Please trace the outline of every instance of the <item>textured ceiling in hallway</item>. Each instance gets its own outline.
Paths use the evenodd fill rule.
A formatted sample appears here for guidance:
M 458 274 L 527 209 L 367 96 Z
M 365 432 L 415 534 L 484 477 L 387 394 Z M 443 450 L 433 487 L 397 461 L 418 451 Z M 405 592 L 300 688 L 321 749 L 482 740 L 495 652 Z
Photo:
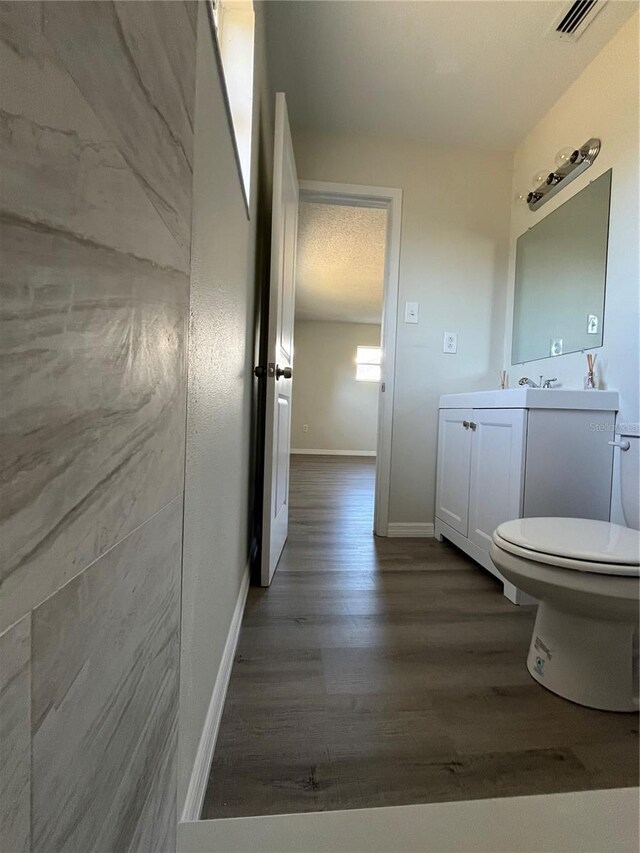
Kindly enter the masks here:
M 433 143 L 511 151 L 515 148 L 638 7 L 636 1 L 610 0 L 576 43 L 565 43 L 547 35 L 557 15 L 569 4 L 564 0 L 449 0 L 363 2 L 283 1 L 266 3 L 270 70 L 275 90 L 286 92 L 293 132 L 359 133 L 422 139 Z M 561 139 L 557 146 L 582 144 L 583 139 Z
M 296 319 L 370 323 L 380 323 L 382 307 L 387 210 L 318 203 L 301 202 L 300 206 L 298 239 Z

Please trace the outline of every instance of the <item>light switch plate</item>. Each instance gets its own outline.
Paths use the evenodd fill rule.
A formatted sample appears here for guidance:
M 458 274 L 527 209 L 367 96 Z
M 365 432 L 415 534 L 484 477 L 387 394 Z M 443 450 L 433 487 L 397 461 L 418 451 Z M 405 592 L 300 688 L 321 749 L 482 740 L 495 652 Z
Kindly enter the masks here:
M 454 354 L 457 352 L 457 348 L 458 334 L 455 332 L 444 332 L 443 351 L 445 353 Z
M 414 324 L 418 324 L 419 308 L 419 303 L 415 302 L 405 302 L 405 323 Z

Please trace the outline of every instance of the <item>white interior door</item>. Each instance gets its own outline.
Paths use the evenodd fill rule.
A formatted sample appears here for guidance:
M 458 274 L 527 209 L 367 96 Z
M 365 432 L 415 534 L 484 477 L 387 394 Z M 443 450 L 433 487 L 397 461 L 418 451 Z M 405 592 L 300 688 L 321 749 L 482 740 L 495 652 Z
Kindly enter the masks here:
M 268 351 L 265 438 L 265 460 L 262 538 L 261 582 L 264 587 L 270 584 L 287 537 L 288 527 L 289 471 L 294 314 L 295 304 L 295 271 L 299 189 L 284 92 L 276 96 L 270 287 L 268 329 Z
M 468 526 L 469 486 L 471 447 L 471 435 L 469 427 L 472 415 L 472 409 L 442 409 L 439 416 L 436 501 L 436 516 L 454 529 L 466 537 Z
M 500 523 L 520 517 L 523 497 L 525 441 L 527 418 L 527 411 L 523 409 L 496 409 L 476 410 L 472 414 L 473 438 L 472 442 L 469 505 L 469 539 L 485 551 L 489 550 L 493 532 Z

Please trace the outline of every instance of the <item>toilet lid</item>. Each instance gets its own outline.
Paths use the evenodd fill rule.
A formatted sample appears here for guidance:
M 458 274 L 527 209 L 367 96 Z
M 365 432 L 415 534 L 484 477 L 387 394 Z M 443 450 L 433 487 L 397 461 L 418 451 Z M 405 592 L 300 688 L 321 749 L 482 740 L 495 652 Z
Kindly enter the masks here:
M 501 539 L 518 547 L 552 557 L 557 557 L 606 565 L 629 566 L 640 566 L 640 532 L 613 523 L 588 519 L 566 518 L 547 518 L 518 519 L 500 524 L 495 531 Z

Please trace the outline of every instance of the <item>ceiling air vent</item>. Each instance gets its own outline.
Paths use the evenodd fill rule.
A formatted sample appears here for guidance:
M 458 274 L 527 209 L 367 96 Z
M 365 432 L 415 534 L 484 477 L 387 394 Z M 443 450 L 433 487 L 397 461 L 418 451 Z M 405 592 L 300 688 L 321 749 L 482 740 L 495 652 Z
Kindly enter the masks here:
M 607 0 L 577 0 L 563 9 L 554 22 L 550 31 L 551 35 L 564 41 L 575 42 L 580 38 L 589 25 L 606 4 Z

